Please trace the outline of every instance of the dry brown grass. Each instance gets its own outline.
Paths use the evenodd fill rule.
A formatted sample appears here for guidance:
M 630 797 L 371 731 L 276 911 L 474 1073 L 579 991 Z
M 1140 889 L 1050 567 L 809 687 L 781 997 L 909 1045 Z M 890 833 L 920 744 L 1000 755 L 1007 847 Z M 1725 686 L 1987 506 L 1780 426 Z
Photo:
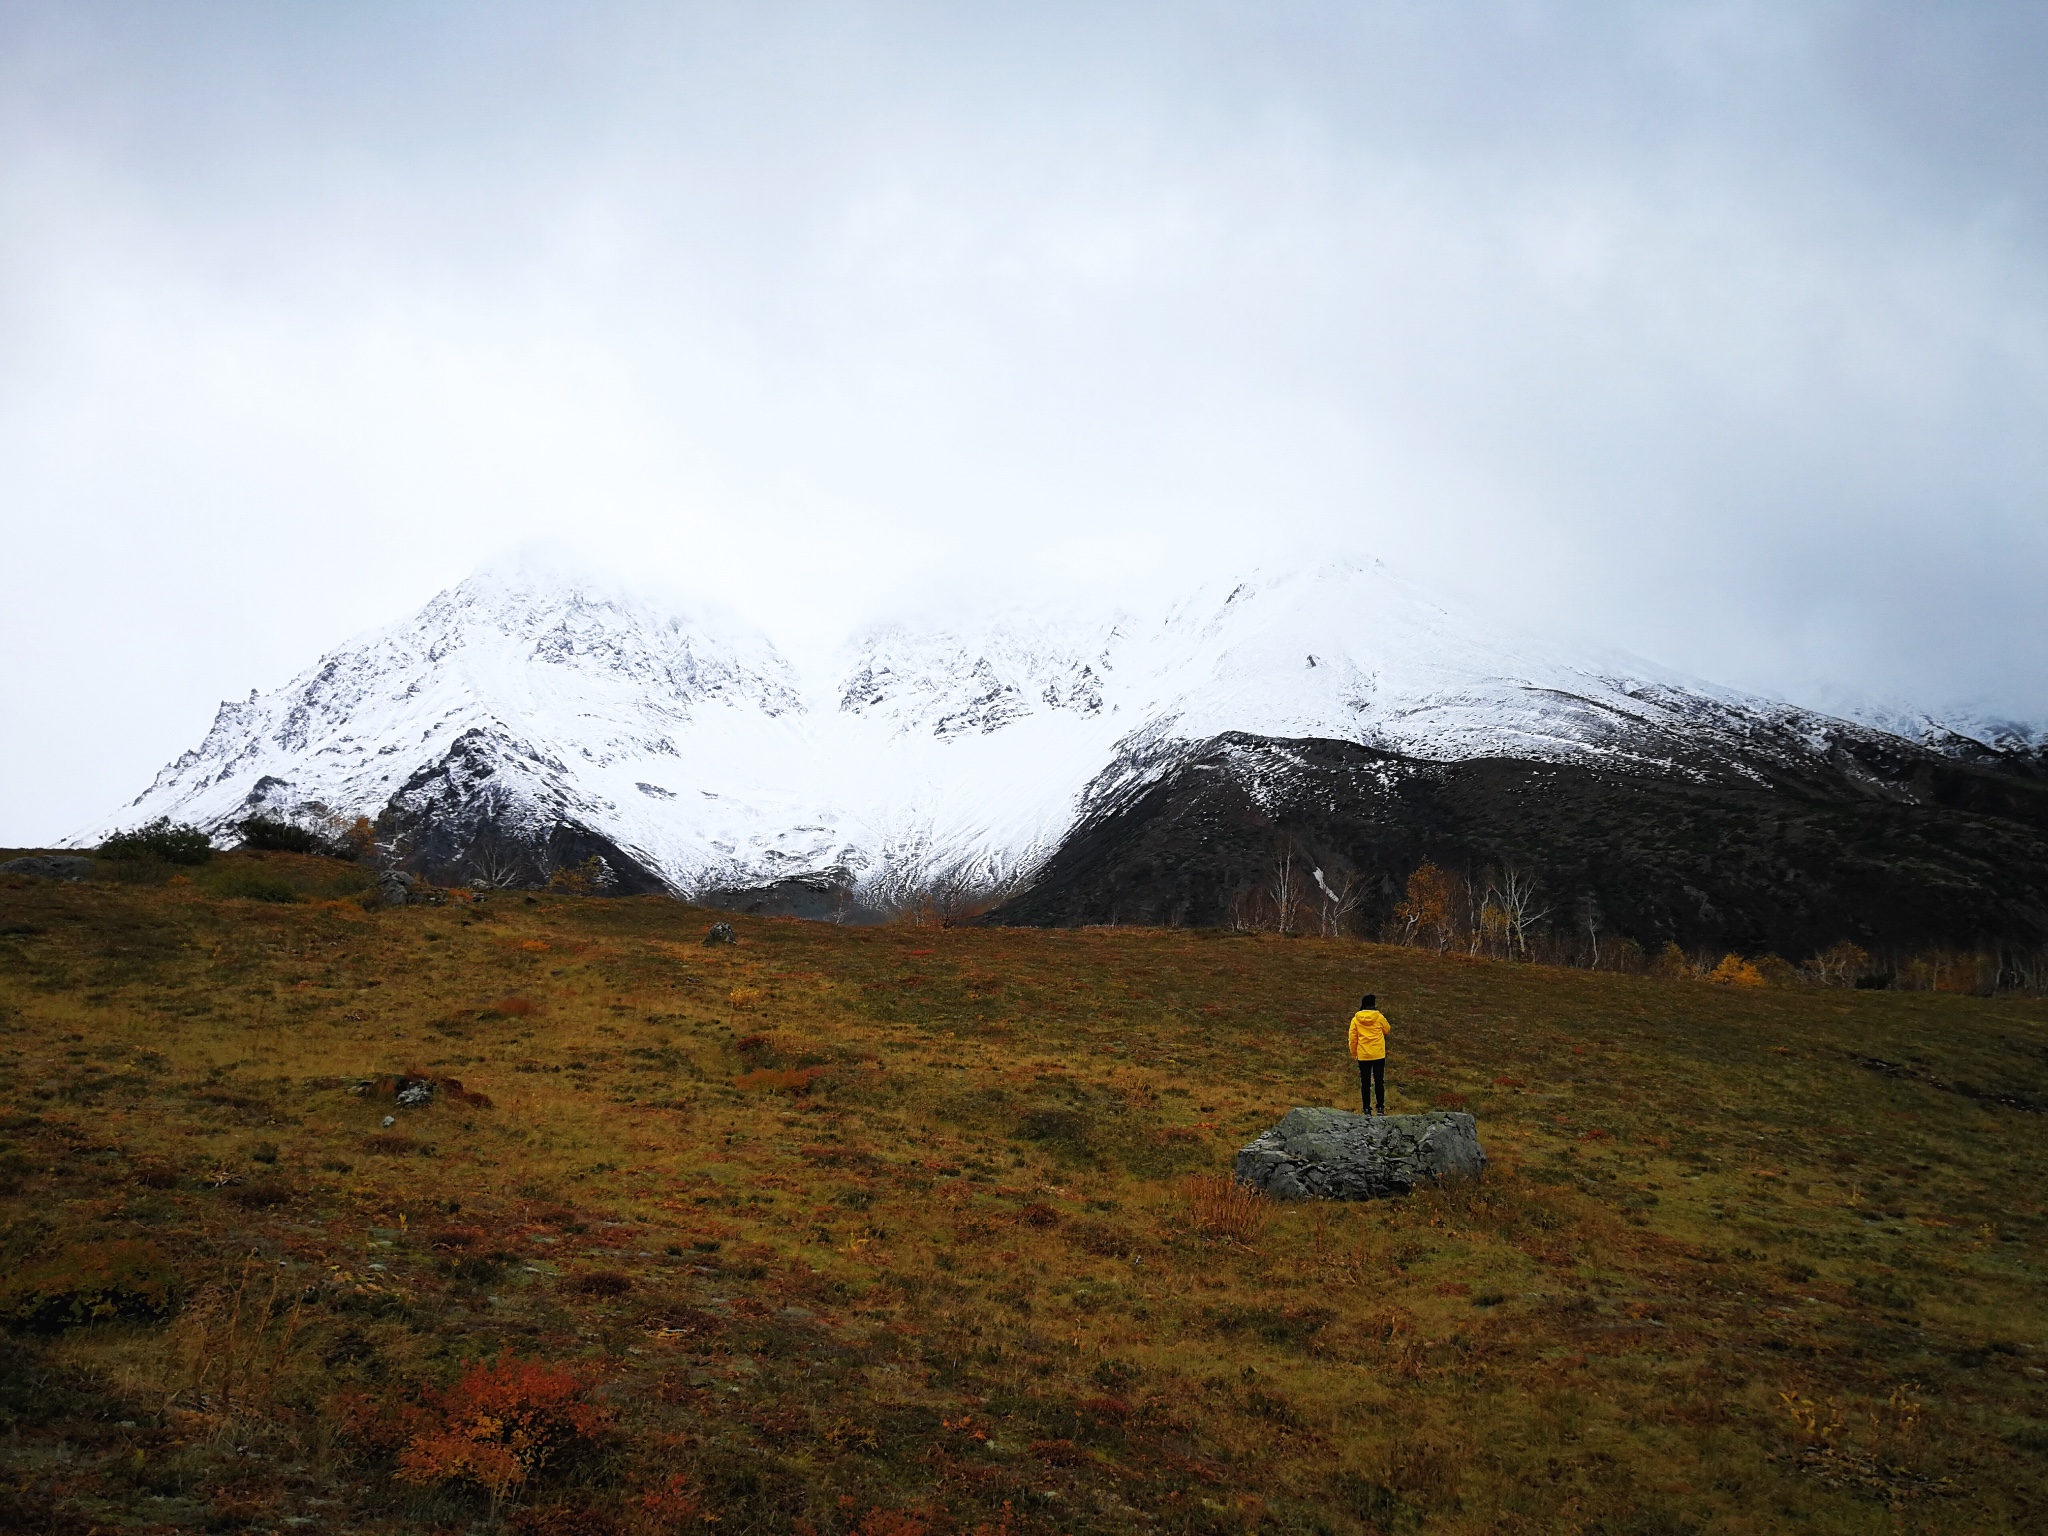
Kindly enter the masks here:
M 491 1513 L 483 1483 L 395 1479 L 419 1420 L 476 1366 L 508 1356 L 571 1371 L 609 1415 L 602 1442 L 508 1490 L 525 1529 L 640 1530 L 657 1518 L 736 1531 L 1114 1532 L 2023 1531 L 2047 1501 L 2048 1332 L 2038 1303 L 2048 1116 L 2037 1113 L 2048 1010 L 2023 1000 L 1735 987 L 1498 965 L 1347 942 L 1152 932 L 861 931 L 736 918 L 737 946 L 699 945 L 708 915 L 660 901 L 550 897 L 412 912 L 215 899 L 196 887 L 0 885 L 0 1267 L 26 1277 L 97 1273 L 95 1254 L 152 1254 L 177 1273 L 182 1309 L 5 1337 L 0 1462 L 30 1527 L 68 1532 L 112 1517 L 273 1530 L 303 1517 L 371 1533 L 460 1528 Z M 1231 1188 L 1233 1152 L 1292 1105 L 1351 1103 L 1341 1024 L 1365 985 L 1396 1018 L 1390 1108 L 1466 1101 L 1492 1158 L 1487 1181 L 1367 1206 L 1279 1206 Z M 403 1079 L 445 1085 L 420 1109 L 378 1091 Z
M 1203 1236 L 1249 1247 L 1255 1246 L 1267 1224 L 1272 1204 L 1263 1194 L 1240 1185 L 1227 1173 L 1190 1174 L 1184 1184 L 1192 1229 Z

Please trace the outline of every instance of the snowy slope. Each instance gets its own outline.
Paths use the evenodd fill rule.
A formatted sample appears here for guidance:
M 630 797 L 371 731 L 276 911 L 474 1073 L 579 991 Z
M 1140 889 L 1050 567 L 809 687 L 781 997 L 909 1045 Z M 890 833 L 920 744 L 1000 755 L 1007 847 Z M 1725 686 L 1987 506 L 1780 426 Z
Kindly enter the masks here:
M 314 810 L 375 817 L 422 772 L 466 742 L 518 821 L 535 828 L 565 817 L 600 825 L 619 841 L 645 849 L 657 865 L 698 862 L 760 836 L 760 811 L 776 812 L 767 769 L 799 755 L 804 704 L 788 665 L 764 637 L 717 630 L 622 596 L 524 573 L 486 572 L 438 596 L 413 618 L 345 645 L 273 694 L 223 704 L 206 740 L 163 770 L 148 791 L 77 841 L 160 814 L 217 828 L 259 809 L 302 818 Z M 816 843 L 799 835 L 808 860 Z
M 802 679 L 762 635 L 564 576 L 484 571 L 437 597 L 412 619 L 345 645 L 276 693 L 223 705 L 210 733 L 129 806 L 79 835 L 79 844 L 160 814 L 222 830 L 258 808 L 294 817 L 384 815 L 388 826 L 455 828 L 435 845 L 459 849 L 509 839 L 542 852 L 569 827 L 600 839 L 675 891 L 758 886 L 797 875 L 853 885 L 878 900 L 944 877 L 995 890 L 1027 876 L 1104 797 L 1126 793 L 1219 733 L 1328 738 L 1441 761 L 1483 756 L 1745 766 L 1818 751 L 1857 726 L 1707 686 L 1623 656 L 1567 658 L 1534 641 L 1452 613 L 1374 564 L 1267 573 L 1193 597 L 1160 617 L 985 615 L 966 621 L 881 623 L 855 639 L 828 673 Z
M 1930 712 L 1901 703 L 1876 700 L 1844 693 L 1825 699 L 1829 712 L 1890 735 L 1954 755 L 1972 746 L 1994 753 L 2048 758 L 2048 724 L 2025 722 L 1989 705 L 1964 705 Z

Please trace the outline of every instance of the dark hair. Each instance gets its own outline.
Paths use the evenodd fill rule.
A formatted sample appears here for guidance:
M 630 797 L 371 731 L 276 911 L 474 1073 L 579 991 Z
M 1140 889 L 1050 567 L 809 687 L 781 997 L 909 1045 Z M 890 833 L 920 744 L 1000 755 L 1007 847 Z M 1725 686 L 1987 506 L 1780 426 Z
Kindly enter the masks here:
M 1373 1009 L 1376 1005 L 1376 995 L 1367 993 L 1363 997 L 1361 1003 L 1361 1009 Z

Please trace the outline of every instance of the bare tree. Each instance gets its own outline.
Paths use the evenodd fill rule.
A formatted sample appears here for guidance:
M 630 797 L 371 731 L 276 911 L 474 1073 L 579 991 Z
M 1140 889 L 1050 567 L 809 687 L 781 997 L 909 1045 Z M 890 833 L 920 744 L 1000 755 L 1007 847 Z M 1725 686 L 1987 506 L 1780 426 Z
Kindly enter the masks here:
M 1497 959 L 1511 958 L 1513 951 L 1513 933 L 1511 920 L 1504 906 L 1497 900 L 1494 888 L 1489 883 L 1477 904 L 1469 944 L 1470 953 L 1484 953 L 1488 958 Z
M 1539 909 L 1536 904 L 1540 896 L 1540 886 L 1533 876 L 1509 863 L 1493 880 L 1489 896 L 1502 915 L 1513 953 L 1527 959 L 1529 930 L 1548 916 L 1548 908 Z
M 1230 930 L 1236 932 L 1250 932 L 1258 928 L 1257 895 L 1255 890 L 1241 888 L 1233 893 L 1230 905 Z
M 1313 869 L 1313 880 L 1323 896 L 1320 913 L 1322 934 L 1326 937 L 1337 937 L 1344 933 L 1348 919 L 1361 903 L 1363 896 L 1360 878 L 1355 874 L 1343 874 L 1333 883 L 1325 878 L 1324 871 L 1320 867 Z
M 465 861 L 469 868 L 471 885 L 477 889 L 511 890 L 521 884 L 523 873 L 521 851 L 496 828 L 487 827 L 471 844 L 466 853 Z
M 1599 936 L 1603 922 L 1603 915 L 1594 893 L 1588 892 L 1581 899 L 1579 905 L 1579 916 L 1588 935 L 1591 955 L 1590 963 L 1593 968 L 1597 968 L 1600 960 Z
M 515 888 L 520 878 L 516 861 L 499 850 L 493 849 L 472 857 L 472 884 L 475 888 L 503 890 Z
M 1269 875 L 1268 893 L 1273 903 L 1278 931 L 1283 935 L 1291 932 L 1302 897 L 1300 879 L 1295 870 L 1292 849 L 1284 849 L 1271 867 Z

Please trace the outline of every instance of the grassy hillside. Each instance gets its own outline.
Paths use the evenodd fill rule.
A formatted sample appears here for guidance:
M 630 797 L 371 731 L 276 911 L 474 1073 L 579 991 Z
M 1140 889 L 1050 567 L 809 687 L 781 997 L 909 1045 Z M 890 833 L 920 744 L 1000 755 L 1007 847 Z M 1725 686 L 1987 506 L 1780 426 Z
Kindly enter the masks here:
M 547 1532 L 1525 1532 L 2026 1531 L 2048 1524 L 2048 1253 L 2042 1240 L 2048 1004 L 1927 994 L 1769 991 L 1466 961 L 1350 942 L 1170 931 L 862 930 L 739 918 L 737 946 L 702 945 L 711 915 L 666 900 L 510 897 L 370 914 L 348 899 L 343 866 L 279 854 L 220 858 L 183 884 L 0 882 L 0 1204 L 5 1213 L 1 1527 L 26 1530 L 461 1530 L 492 1521 Z M 1366 987 L 1394 1019 L 1391 1108 L 1470 1108 L 1493 1163 L 1483 1184 L 1370 1205 L 1230 1209 L 1202 1179 L 1293 1104 L 1353 1102 L 1342 1024 Z M 393 1098 L 399 1078 L 441 1080 L 427 1107 Z

